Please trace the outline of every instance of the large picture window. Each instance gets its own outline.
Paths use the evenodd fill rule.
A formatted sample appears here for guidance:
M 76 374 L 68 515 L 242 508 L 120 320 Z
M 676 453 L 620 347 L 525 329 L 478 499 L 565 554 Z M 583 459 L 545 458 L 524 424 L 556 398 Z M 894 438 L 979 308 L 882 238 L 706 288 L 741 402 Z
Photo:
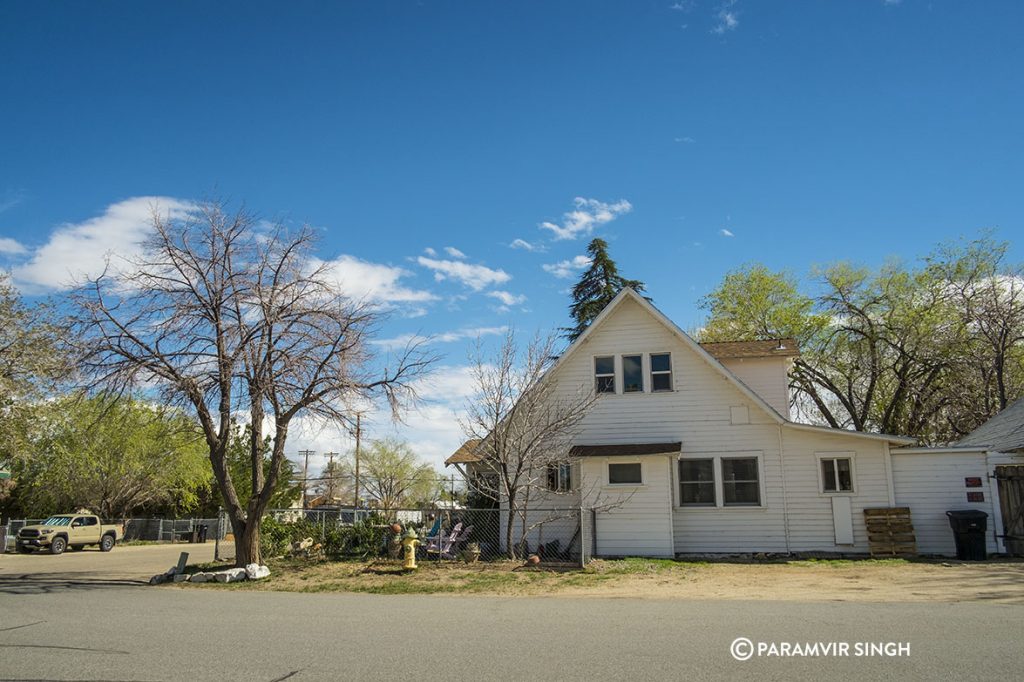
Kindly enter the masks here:
M 608 481 L 610 485 L 638 485 L 642 484 L 642 465 L 637 461 L 636 463 L 609 463 L 608 468 Z
M 711 457 L 706 459 L 680 459 L 679 464 L 680 488 L 680 505 L 685 506 L 714 506 L 716 502 L 714 467 L 714 461 Z
M 623 377 L 623 393 L 643 392 L 643 382 L 642 355 L 622 355 Z
M 760 453 L 752 453 L 741 456 L 737 453 L 726 456 L 690 456 L 681 458 L 678 462 L 678 506 L 685 507 L 762 507 L 760 472 Z

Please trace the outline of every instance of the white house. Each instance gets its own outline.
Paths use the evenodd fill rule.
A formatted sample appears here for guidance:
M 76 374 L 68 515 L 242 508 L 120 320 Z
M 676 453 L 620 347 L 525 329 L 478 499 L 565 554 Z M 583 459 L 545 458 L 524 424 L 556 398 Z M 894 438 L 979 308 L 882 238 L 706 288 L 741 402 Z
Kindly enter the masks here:
M 558 497 L 558 503 L 590 508 L 615 499 L 621 503 L 594 514 L 592 550 L 596 556 L 672 556 L 699 553 L 798 552 L 869 553 L 863 509 L 910 505 L 915 525 L 922 522 L 921 553 L 952 553 L 952 538 L 943 513 L 947 509 L 972 507 L 953 493 L 958 479 L 963 493 L 964 477 L 982 477 L 987 510 L 994 514 L 985 458 L 957 451 L 896 450 L 914 443 L 911 438 L 847 431 L 790 421 L 787 372 L 798 350 L 792 340 L 699 344 L 639 295 L 629 288 L 621 292 L 557 361 L 548 376 L 568 395 L 583 386 L 595 386 L 599 398 L 584 420 L 570 466 L 552 482 L 576 492 Z M 465 445 L 447 461 L 451 464 L 473 465 L 472 443 Z M 932 461 L 949 464 L 940 474 Z M 540 507 L 552 501 L 530 501 Z

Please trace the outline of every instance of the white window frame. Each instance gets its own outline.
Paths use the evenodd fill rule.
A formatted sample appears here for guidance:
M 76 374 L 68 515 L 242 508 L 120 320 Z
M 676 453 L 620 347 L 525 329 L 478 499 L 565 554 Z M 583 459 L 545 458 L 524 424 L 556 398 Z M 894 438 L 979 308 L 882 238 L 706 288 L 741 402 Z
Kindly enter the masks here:
M 655 351 L 647 354 L 647 364 L 651 393 L 669 393 L 675 391 L 674 378 L 674 366 L 671 351 Z M 654 372 L 652 355 L 667 355 L 669 358 L 669 370 Z M 669 378 L 669 389 L 654 389 L 654 378 L 655 374 L 660 375 L 668 374 Z
M 828 497 L 835 496 L 856 496 L 858 487 L 857 482 L 857 473 L 855 452 L 851 451 L 837 451 L 833 452 L 815 452 L 816 458 L 817 475 L 819 483 L 819 495 Z M 844 490 L 826 491 L 822 463 L 823 460 L 836 460 L 838 459 L 848 459 L 850 463 L 852 489 L 848 491 Z M 834 468 L 836 480 L 834 480 L 838 489 L 838 467 Z
M 548 492 L 560 493 L 571 492 L 573 489 L 572 485 L 574 477 L 573 466 L 571 462 L 564 462 L 549 464 L 547 486 Z M 556 468 L 556 487 L 551 489 L 550 468 Z
M 639 459 L 616 459 L 612 460 L 607 460 L 605 464 L 605 486 L 612 488 L 633 488 L 642 487 L 646 485 L 644 481 L 646 480 L 643 462 Z M 612 483 L 610 479 L 610 466 L 617 464 L 636 464 L 640 466 L 640 477 L 641 479 L 639 483 Z
M 719 511 L 734 512 L 764 510 L 768 508 L 766 497 L 765 470 L 765 460 L 764 451 L 738 451 L 734 452 L 690 452 L 682 454 L 678 459 L 712 459 L 715 482 L 715 505 L 685 505 L 681 503 L 682 496 L 678 465 L 675 469 L 673 487 L 674 507 L 683 512 L 698 512 Z M 757 463 L 759 495 L 759 505 L 736 504 L 724 505 L 724 481 L 722 473 L 722 459 L 756 459 Z
M 626 352 L 618 355 L 618 366 L 621 377 L 621 395 L 641 395 L 648 392 L 645 383 L 645 371 L 647 367 L 645 360 L 645 354 L 642 352 Z M 624 359 L 627 357 L 638 357 L 640 360 L 640 390 L 636 391 L 626 391 L 626 385 L 625 368 Z
M 608 395 L 615 395 L 619 393 L 620 383 L 617 379 L 619 373 L 618 369 L 619 363 L 616 355 L 611 354 L 609 355 L 594 355 L 592 359 L 593 376 L 595 392 L 597 396 Z M 597 373 L 597 360 L 606 358 L 611 358 L 613 362 L 612 371 L 610 374 L 606 373 Z M 609 392 L 599 391 L 598 388 L 600 378 L 610 377 L 612 378 L 613 390 Z

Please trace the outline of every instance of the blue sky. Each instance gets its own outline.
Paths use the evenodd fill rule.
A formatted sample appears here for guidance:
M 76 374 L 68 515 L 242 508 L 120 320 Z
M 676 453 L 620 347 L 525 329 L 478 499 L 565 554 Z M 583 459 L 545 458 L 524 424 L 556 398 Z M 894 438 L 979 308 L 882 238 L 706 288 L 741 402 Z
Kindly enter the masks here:
M 625 276 L 645 280 L 657 305 L 686 329 L 700 324 L 697 301 L 729 270 L 754 260 L 804 273 L 813 265 L 846 258 L 870 264 L 923 255 L 936 243 L 990 227 L 1007 240 L 1021 235 L 1024 158 L 1024 47 L 1019 39 L 1024 6 L 1015 2 L 876 1 L 796 2 L 634 0 L 630 2 L 3 3 L 0 9 L 0 257 L 27 294 L 57 293 L 70 270 L 90 267 L 106 250 L 138 240 L 151 196 L 170 206 L 216 195 L 243 202 L 267 219 L 311 224 L 322 230 L 321 258 L 337 261 L 344 279 L 393 310 L 384 338 L 433 333 L 445 358 L 426 410 L 401 431 L 435 462 L 459 440 L 450 415 L 465 389 L 466 346 L 473 335 L 511 325 L 530 331 L 566 325 L 567 294 L 589 236 L 604 236 Z M 306 440 L 321 450 L 333 439 L 319 434 Z

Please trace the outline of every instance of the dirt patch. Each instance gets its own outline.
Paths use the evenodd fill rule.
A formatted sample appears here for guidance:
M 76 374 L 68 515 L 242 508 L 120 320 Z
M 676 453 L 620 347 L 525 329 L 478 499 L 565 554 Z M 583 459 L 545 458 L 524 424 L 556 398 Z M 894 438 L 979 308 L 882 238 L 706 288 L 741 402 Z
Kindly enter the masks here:
M 813 601 L 915 602 L 920 601 L 986 601 L 1024 604 L 1024 561 L 997 561 L 977 563 L 888 560 L 813 560 L 745 563 L 626 559 L 593 562 L 584 570 L 571 566 L 544 566 L 529 568 L 513 562 L 482 563 L 471 566 L 455 563 L 423 563 L 416 572 L 403 571 L 399 563 L 384 561 L 362 562 L 320 562 L 280 561 L 271 563 L 272 577 L 264 581 L 196 586 L 204 588 L 312 592 L 356 592 L 386 594 L 486 594 L 504 596 L 544 596 Z

